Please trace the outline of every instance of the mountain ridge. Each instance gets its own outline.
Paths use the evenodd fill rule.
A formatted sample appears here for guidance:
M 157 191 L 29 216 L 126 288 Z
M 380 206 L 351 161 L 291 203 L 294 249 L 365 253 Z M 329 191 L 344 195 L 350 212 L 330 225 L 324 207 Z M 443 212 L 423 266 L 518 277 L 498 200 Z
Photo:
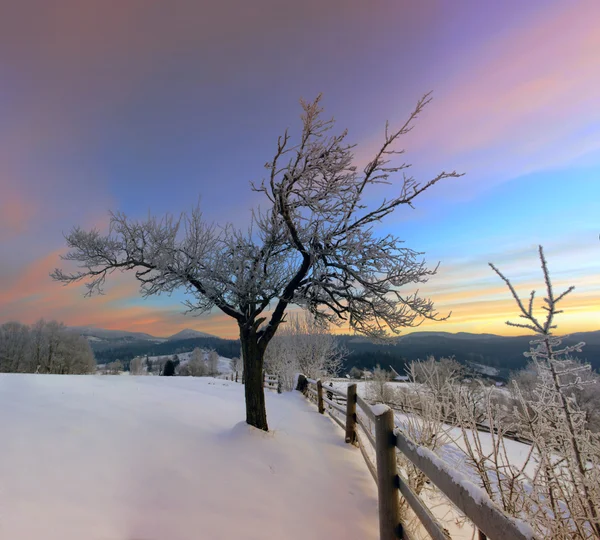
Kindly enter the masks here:
M 127 341 L 137 340 L 142 341 L 160 342 L 169 341 L 176 341 L 197 338 L 218 338 L 216 336 L 196 330 L 187 328 L 176 333 L 168 337 L 158 337 L 147 333 L 122 330 L 106 329 L 90 325 L 86 326 L 73 326 L 67 327 L 68 331 L 75 332 L 87 338 L 91 341 L 116 341 L 120 340 Z

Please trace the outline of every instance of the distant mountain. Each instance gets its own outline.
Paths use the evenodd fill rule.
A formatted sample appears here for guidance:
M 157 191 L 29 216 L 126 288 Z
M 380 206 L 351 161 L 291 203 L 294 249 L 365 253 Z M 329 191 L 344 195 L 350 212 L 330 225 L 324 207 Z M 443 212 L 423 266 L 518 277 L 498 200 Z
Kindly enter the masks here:
M 91 341 L 114 341 L 123 340 L 127 341 L 138 340 L 158 342 L 164 341 L 164 338 L 158 338 L 149 334 L 140 332 L 133 332 L 118 330 L 113 330 L 98 328 L 90 326 L 81 326 L 79 327 L 69 327 L 68 330 L 83 336 L 87 338 Z
M 574 333 L 569 336 L 571 340 L 578 341 L 582 341 L 586 343 L 586 345 L 600 345 L 600 330 L 597 331 Z
M 177 341 L 189 339 L 202 338 L 215 338 L 216 336 L 206 333 L 191 329 L 185 329 L 167 338 L 167 341 Z
M 438 337 L 450 339 L 471 340 L 494 339 L 504 337 L 493 334 L 479 334 L 463 332 L 454 333 L 446 332 L 428 332 L 425 331 L 421 332 L 415 332 L 404 335 L 400 335 L 397 339 L 398 342 L 425 339 L 433 337 Z

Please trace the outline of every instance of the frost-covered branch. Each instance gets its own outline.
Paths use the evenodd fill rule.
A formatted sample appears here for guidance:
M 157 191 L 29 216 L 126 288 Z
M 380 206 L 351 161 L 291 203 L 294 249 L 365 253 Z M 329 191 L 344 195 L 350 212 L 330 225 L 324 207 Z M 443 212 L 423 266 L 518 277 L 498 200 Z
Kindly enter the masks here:
M 494 271 L 504 280 L 517 303 L 526 324 L 506 323 L 533 330 L 539 337 L 531 342 L 531 350 L 524 355 L 532 359 L 539 375 L 531 399 L 525 399 L 517 386 L 516 393 L 520 400 L 521 423 L 528 428 L 539 458 L 538 482 L 533 485 L 540 489 L 533 491 L 533 496 L 538 498 L 538 509 L 544 516 L 545 520 L 558 526 L 561 533 L 577 535 L 582 538 L 600 538 L 600 438 L 586 429 L 585 412 L 581 410 L 571 389 L 594 381 L 581 378 L 583 374 L 589 371 L 589 366 L 573 363 L 568 354 L 581 350 L 585 343 L 561 347 L 562 338 L 552 335 L 554 317 L 561 312 L 557 306 L 575 287 L 570 287 L 558 296 L 554 294 L 546 260 L 541 245 L 539 253 L 546 289 L 544 301 L 545 320 L 534 314 L 533 300 L 536 293 L 531 293 L 527 309 L 519 298 L 512 284 L 497 268 L 490 264 Z M 552 537 L 557 535 L 556 531 L 550 531 Z

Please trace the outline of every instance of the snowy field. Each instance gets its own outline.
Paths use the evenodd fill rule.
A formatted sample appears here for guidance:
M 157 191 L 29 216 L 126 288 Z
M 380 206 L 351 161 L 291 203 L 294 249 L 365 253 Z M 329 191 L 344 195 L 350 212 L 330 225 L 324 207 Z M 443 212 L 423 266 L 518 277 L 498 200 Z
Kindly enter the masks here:
M 344 443 L 342 431 L 327 416 L 323 416 L 298 393 L 266 393 L 271 433 L 259 432 L 244 424 L 243 386 L 212 378 L 30 375 L 1 374 L 0 379 L 0 539 L 12 540 L 211 540 L 235 538 L 256 539 L 361 539 L 378 538 L 376 487 L 365 466 L 359 450 Z

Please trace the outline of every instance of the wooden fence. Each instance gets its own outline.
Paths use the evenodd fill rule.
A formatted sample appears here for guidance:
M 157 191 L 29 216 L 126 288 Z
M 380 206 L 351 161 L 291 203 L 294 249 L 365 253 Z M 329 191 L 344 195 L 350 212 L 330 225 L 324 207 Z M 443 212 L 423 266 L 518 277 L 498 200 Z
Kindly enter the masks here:
M 274 375 L 270 375 L 264 372 L 263 377 L 263 387 L 267 389 L 275 390 L 279 393 L 282 393 L 282 384 L 280 379 Z M 236 371 L 225 377 L 227 380 L 231 380 L 233 382 L 240 382 L 244 385 L 243 377 Z
M 419 495 L 413 491 L 408 482 L 397 470 L 397 451 L 401 454 L 425 475 L 433 485 L 476 526 L 479 540 L 531 540 L 533 536 L 528 525 L 507 515 L 490 500 L 485 491 L 472 483 L 428 449 L 415 443 L 394 425 L 394 411 L 385 405 L 371 405 L 357 395 L 357 384 L 348 384 L 347 393 L 316 380 L 299 375 L 297 389 L 315 400 L 320 414 L 328 413 L 344 430 L 346 443 L 358 445 L 378 488 L 378 497 L 380 540 L 389 540 L 397 538 L 410 540 L 410 536 L 403 526 L 400 514 L 400 494 L 428 533 L 434 540 L 449 540 L 451 535 L 434 516 Z M 368 445 L 372 446 L 376 459 L 374 464 L 369 456 Z M 369 426 L 368 422 L 375 427 L 373 431 Z M 336 413 L 343 415 L 343 421 Z

